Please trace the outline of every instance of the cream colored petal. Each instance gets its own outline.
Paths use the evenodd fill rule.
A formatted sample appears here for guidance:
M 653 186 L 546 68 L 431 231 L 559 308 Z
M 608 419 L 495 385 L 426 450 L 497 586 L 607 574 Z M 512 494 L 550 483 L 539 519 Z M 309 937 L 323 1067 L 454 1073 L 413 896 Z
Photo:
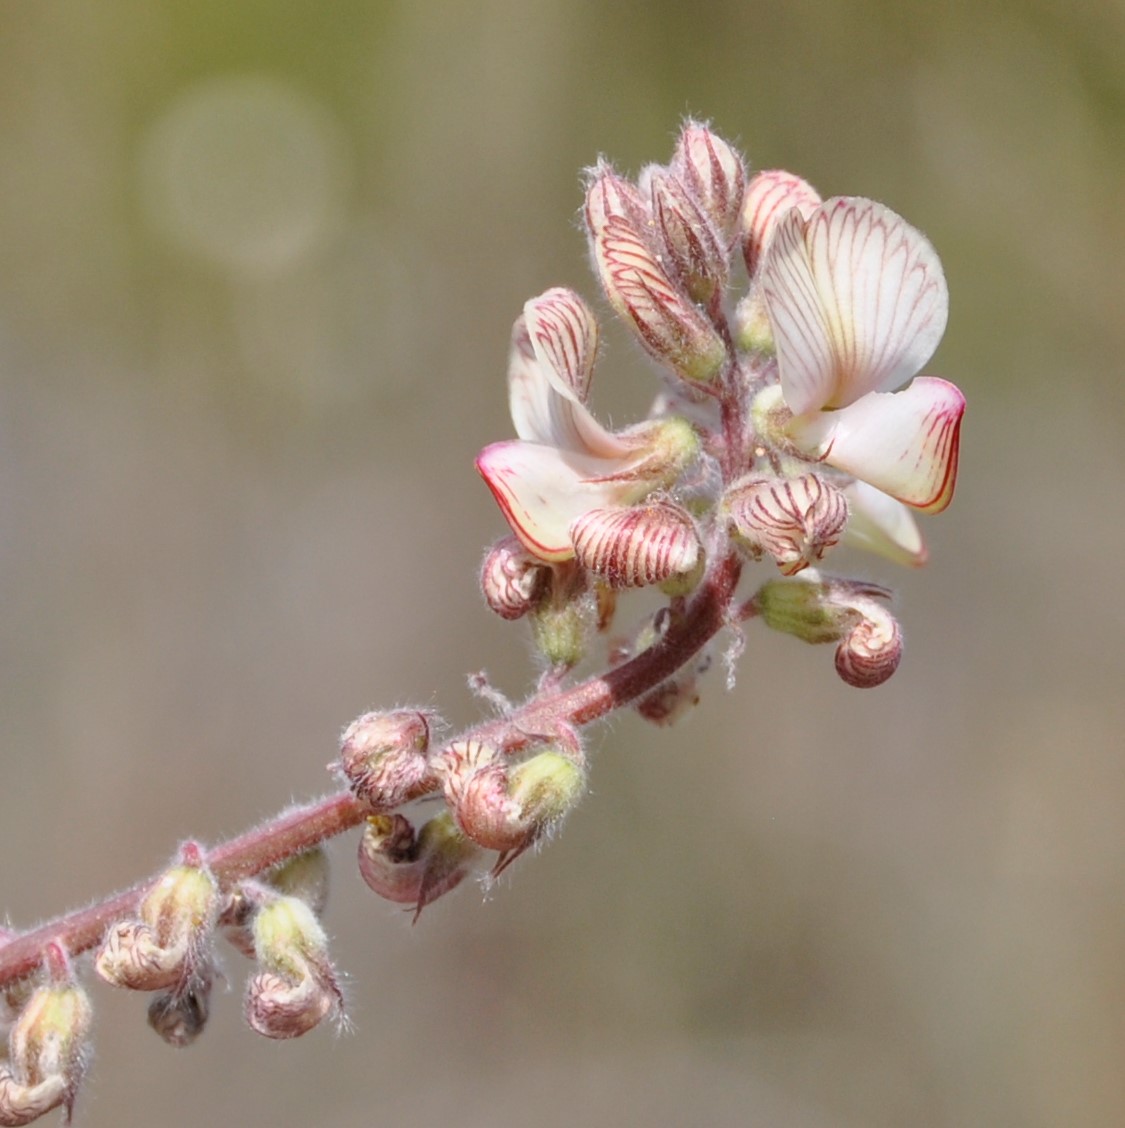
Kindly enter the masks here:
M 936 378 L 918 378 L 907 388 L 895 393 L 872 393 L 845 408 L 795 417 L 786 430 L 801 451 L 872 485 L 914 508 L 927 512 L 941 512 L 952 500 L 957 470 L 960 425 L 965 405 L 964 396 L 954 385 Z
M 897 389 L 916 375 L 932 355 L 944 331 L 948 312 L 948 293 L 940 261 L 926 237 L 885 206 L 862 198 L 836 197 L 817 208 L 807 222 L 792 211 L 779 223 L 762 268 L 763 294 L 774 335 L 781 381 L 787 403 L 795 414 L 847 406 L 871 392 Z
M 570 525 L 588 510 L 639 500 L 654 488 L 653 482 L 620 477 L 628 465 L 621 462 L 561 451 L 553 446 L 517 441 L 490 444 L 477 458 L 476 467 L 492 492 L 514 533 L 533 556 L 548 562 L 559 562 L 575 556 L 569 532 Z
M 928 557 L 928 550 L 919 531 L 911 510 L 902 503 L 875 488 L 857 480 L 845 487 L 844 492 L 849 501 L 850 515 L 843 539 L 845 544 L 880 555 L 897 563 L 915 567 L 923 565 Z

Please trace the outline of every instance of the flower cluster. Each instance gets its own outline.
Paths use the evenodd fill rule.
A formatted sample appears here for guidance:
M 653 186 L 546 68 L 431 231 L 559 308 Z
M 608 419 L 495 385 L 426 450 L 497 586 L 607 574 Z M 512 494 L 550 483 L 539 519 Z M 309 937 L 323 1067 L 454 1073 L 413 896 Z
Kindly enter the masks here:
M 491 444 L 476 462 L 514 534 L 490 551 L 481 576 L 489 606 L 508 619 L 530 614 L 539 639 L 541 619 L 572 624 L 567 646 L 540 646 L 550 664 L 570 665 L 583 655 L 592 625 L 606 627 L 614 591 L 657 584 L 674 597 L 690 594 L 712 562 L 736 550 L 746 562 L 771 560 L 782 575 L 745 606 L 746 617 L 784 600 L 778 585 L 801 583 L 793 598 L 832 620 L 842 605 L 883 644 L 877 670 L 837 659 L 837 672 L 852 685 L 875 686 L 893 673 L 901 653 L 901 632 L 882 602 L 871 602 L 870 587 L 838 578 L 821 584 L 795 578 L 843 542 L 916 566 L 927 554 L 912 513 L 940 513 L 953 498 L 964 397 L 951 382 L 919 374 L 945 331 L 949 297 L 939 259 L 926 238 L 886 206 L 857 196 L 822 199 L 807 182 L 775 169 L 749 176 L 743 157 L 704 124 L 687 122 L 668 166 L 649 166 L 632 182 L 601 161 L 588 175 L 585 214 L 591 259 L 607 303 L 658 367 L 663 386 L 646 420 L 616 432 L 605 429 L 587 408 L 599 334 L 597 319 L 578 293 L 557 287 L 527 302 L 513 329 L 508 375 L 510 408 L 518 439 Z M 828 641 L 823 629 L 803 629 L 791 616 L 781 628 L 808 641 Z M 747 283 L 736 301 L 731 279 L 744 263 Z
M 940 263 L 927 239 L 886 206 L 858 197 L 821 198 L 805 180 L 777 170 L 750 175 L 742 156 L 702 123 L 687 122 L 670 161 L 628 180 L 603 161 L 588 172 L 585 207 L 590 256 L 608 306 L 657 367 L 662 384 L 645 419 L 617 431 L 601 425 L 588 407 L 601 330 L 592 308 L 574 291 L 556 287 L 527 302 L 513 328 L 508 360 L 509 405 L 517 438 L 486 446 L 476 463 L 511 529 L 487 552 L 479 578 L 487 604 L 505 620 L 527 619 L 545 669 L 531 698 L 513 707 L 478 673 L 469 682 L 500 714 L 445 741 L 436 712 L 410 708 L 364 713 L 346 728 L 333 765 L 346 791 L 291 811 L 212 852 L 188 841 L 172 864 L 146 887 L 19 937 L 0 935 L 0 1003 L 9 1021 L 7 1058 L 0 1061 L 0 1125 L 21 1125 L 59 1106 L 69 1115 L 87 1063 L 92 1006 L 70 957 L 94 946 L 93 970 L 112 986 L 150 993 L 149 1025 L 172 1046 L 190 1045 L 207 1024 L 220 937 L 255 963 L 242 996 L 246 1022 L 265 1037 L 288 1040 L 343 1014 L 344 1001 L 321 918 L 328 888 L 322 839 L 359 826 L 357 869 L 371 891 L 415 914 L 477 872 L 493 878 L 553 834 L 581 799 L 588 779 L 581 728 L 625 705 L 653 724 L 669 725 L 698 703 L 714 637 L 730 626 L 729 681 L 747 619 L 810 643 L 833 643 L 838 676 L 857 688 L 882 685 L 900 665 L 903 637 L 884 586 L 822 573 L 821 563 L 845 543 L 915 566 L 927 557 L 913 514 L 943 511 L 953 496 L 964 398 L 952 383 L 922 374 L 945 329 L 949 297 Z M 611 634 L 619 596 L 636 587 L 659 593 L 658 608 L 629 633 Z M 607 643 L 607 669 L 578 682 L 571 674 L 601 636 Z M 766 570 L 754 592 L 738 593 L 754 565 Z

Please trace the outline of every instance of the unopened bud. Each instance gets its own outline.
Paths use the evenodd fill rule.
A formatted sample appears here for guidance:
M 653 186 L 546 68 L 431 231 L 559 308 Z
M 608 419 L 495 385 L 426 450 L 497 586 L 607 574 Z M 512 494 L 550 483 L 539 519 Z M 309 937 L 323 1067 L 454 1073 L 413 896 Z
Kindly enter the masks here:
M 844 494 L 826 479 L 812 473 L 790 478 L 767 478 L 753 474 L 733 484 L 723 499 L 722 506 L 735 536 L 756 560 L 766 555 L 773 557 L 783 575 L 792 576 L 822 558 L 840 539 L 848 520 L 849 508 Z
M 566 755 L 555 749 L 544 750 L 514 765 L 495 749 L 477 740 L 453 742 L 442 754 L 440 766 L 446 798 L 457 822 L 466 835 L 484 848 L 500 852 L 501 858 L 494 872 L 498 872 L 558 824 L 577 803 L 585 789 L 585 771 L 579 757 Z
M 321 845 L 297 854 L 260 875 L 254 883 L 236 886 L 228 895 L 219 919 L 224 936 L 232 945 L 249 958 L 254 958 L 253 919 L 261 900 L 258 891 L 263 885 L 284 894 L 298 897 L 304 901 L 319 918 L 326 905 L 329 888 L 329 865 L 327 853 Z
M 154 990 L 185 985 L 208 963 L 210 941 L 218 909 L 219 897 L 217 882 L 207 867 L 197 844 L 189 842 L 182 849 L 180 863 L 169 868 L 143 897 L 138 908 L 138 919 L 118 922 L 109 929 L 95 960 L 95 969 L 100 977 L 112 985 L 138 990 Z
M 752 287 L 737 303 L 733 319 L 732 334 L 737 346 L 745 352 L 773 355 L 776 349 L 768 313 L 759 287 Z
M 641 344 L 656 360 L 673 368 L 678 374 L 689 380 L 708 381 L 717 375 L 726 357 L 726 348 L 720 334 L 669 275 L 648 244 L 640 226 L 626 208 L 618 212 L 605 206 L 606 193 L 605 176 L 596 175 L 587 191 L 587 218 L 594 264 L 610 306 L 633 328 Z
M 480 849 L 458 829 L 449 811 L 443 811 L 425 823 L 418 833 L 403 815 L 371 815 L 366 821 L 358 852 L 359 870 L 366 884 L 380 896 L 397 903 L 415 905 L 415 921 L 424 907 L 456 887 L 471 871 Z
M 254 947 L 261 970 L 249 980 L 245 1000 L 245 1012 L 248 1023 L 257 1032 L 271 1038 L 286 1039 L 303 1035 L 320 1023 L 326 1016 L 342 1011 L 343 1000 L 334 969 L 329 959 L 327 937 L 312 909 L 301 898 L 288 896 L 267 896 L 255 915 L 253 926 Z
M 193 1043 L 205 1028 L 210 1011 L 211 975 L 198 977 L 184 989 L 160 994 L 154 997 L 148 1008 L 148 1021 L 153 1030 L 167 1043 L 176 1048 L 183 1048 Z
M 737 236 L 746 182 L 746 169 L 742 157 L 733 147 L 703 124 L 689 119 L 684 125 L 670 167 L 687 186 L 708 215 L 720 235 L 724 250 L 729 250 Z
M 761 587 L 755 598 L 755 606 L 766 625 L 812 643 L 838 642 L 835 668 L 843 680 L 856 687 L 868 688 L 881 684 L 893 674 L 901 660 L 903 641 L 900 627 L 885 605 L 891 596 L 891 591 L 878 585 L 835 579 L 823 579 L 810 569 L 800 579 L 771 581 Z
M 869 688 L 877 686 L 889 679 L 898 667 L 903 653 L 903 639 L 900 625 L 887 609 L 873 600 L 864 603 L 864 618 L 841 642 L 835 653 L 835 664 L 838 675 L 848 684 L 858 688 Z
M 585 216 L 587 229 L 591 236 L 612 219 L 621 219 L 639 230 L 644 230 L 651 222 L 645 195 L 638 187 L 620 175 L 606 161 L 600 161 L 598 165 L 587 170 L 587 190 L 585 200 Z
M 660 501 L 631 506 L 610 507 L 586 511 L 571 525 L 570 532 L 578 561 L 605 580 L 610 586 L 620 588 L 656 585 L 673 577 L 694 573 L 700 564 L 702 549 L 694 522 L 687 512 L 673 503 Z
M 729 269 L 729 258 L 721 236 L 715 229 L 709 217 L 677 177 L 660 172 L 651 178 L 652 212 L 664 255 L 693 301 L 706 305 L 717 290 L 725 287 Z
M 710 667 L 710 655 L 704 656 L 644 696 L 635 705 L 636 712 L 647 721 L 661 727 L 671 726 L 700 702 L 699 677 Z
M 0 1064 L 0 1125 L 25 1125 L 55 1107 L 63 1106 L 69 1119 L 86 1063 L 92 1010 L 87 994 L 75 979 L 65 952 L 58 943 L 50 943 L 45 954 L 47 982 L 35 988 L 12 1027 L 9 1038 L 9 1061 Z
M 490 608 L 505 620 L 517 620 L 535 607 L 541 598 L 549 578 L 549 570 L 542 561 L 530 554 L 515 536 L 508 535 L 490 549 L 483 563 L 480 580 L 483 594 Z
M 393 809 L 434 789 L 427 756 L 433 713 L 417 710 L 396 710 L 387 712 L 372 712 L 361 715 L 347 727 L 342 736 L 339 767 L 356 797 L 377 811 Z
M 752 177 L 746 189 L 741 218 L 744 257 L 751 280 L 755 278 L 770 239 L 779 222 L 788 211 L 796 207 L 806 219 L 822 201 L 815 189 L 801 178 L 782 170 L 765 170 Z
M 534 643 L 539 652 L 553 668 L 571 668 L 579 663 L 585 655 L 589 638 L 596 625 L 597 613 L 596 601 L 588 592 L 566 598 L 559 593 L 552 593 L 552 597 L 533 610 L 529 617 Z

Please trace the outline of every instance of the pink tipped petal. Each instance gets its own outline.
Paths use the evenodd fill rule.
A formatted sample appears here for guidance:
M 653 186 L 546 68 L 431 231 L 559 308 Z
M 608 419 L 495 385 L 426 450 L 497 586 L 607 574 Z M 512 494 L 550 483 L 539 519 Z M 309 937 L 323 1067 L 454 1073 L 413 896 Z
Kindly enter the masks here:
M 850 506 L 850 517 L 843 538 L 845 544 L 880 555 L 895 562 L 915 567 L 923 565 L 928 557 L 928 551 L 910 509 L 899 501 L 863 482 L 855 481 L 843 489 Z
M 872 393 L 843 409 L 794 417 L 788 428 L 789 436 L 803 452 L 868 483 L 918 510 L 935 513 L 944 510 L 952 499 L 957 471 L 960 425 L 965 406 L 963 394 L 951 383 L 937 378 L 919 377 L 908 387 L 896 393 Z
M 579 516 L 592 509 L 634 501 L 652 489 L 652 483 L 620 480 L 621 462 L 565 452 L 551 446 L 515 440 L 490 444 L 477 458 L 476 467 L 492 492 L 512 530 L 531 554 L 546 562 L 559 562 L 575 556 L 569 533 L 570 526 Z
M 792 212 L 782 220 L 763 264 L 763 290 L 776 341 L 781 381 L 787 403 L 796 415 L 822 407 L 844 407 L 873 391 L 890 391 L 908 382 L 932 356 L 945 329 L 948 311 L 948 293 L 940 261 L 927 239 L 887 207 L 866 199 L 843 197 L 828 200 L 813 212 L 807 223 Z

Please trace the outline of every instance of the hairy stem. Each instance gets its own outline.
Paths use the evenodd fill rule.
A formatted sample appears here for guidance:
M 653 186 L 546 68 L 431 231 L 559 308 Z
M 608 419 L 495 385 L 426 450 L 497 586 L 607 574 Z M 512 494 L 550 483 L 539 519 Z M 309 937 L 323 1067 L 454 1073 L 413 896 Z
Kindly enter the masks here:
M 485 740 L 504 737 L 505 747 L 514 751 L 537 734 L 554 733 L 562 723 L 581 728 L 632 702 L 652 690 L 686 664 L 729 620 L 729 609 L 740 574 L 738 557 L 730 555 L 712 564 L 705 579 L 680 616 L 674 618 L 659 642 L 633 659 L 569 688 L 542 691 L 504 718 L 475 726 L 462 736 Z M 206 858 L 221 886 L 227 888 L 321 842 L 353 828 L 362 821 L 367 810 L 347 791 L 281 812 L 278 816 L 207 851 Z M 152 883 L 149 878 L 131 888 L 4 941 L 0 948 L 0 991 L 37 969 L 48 943 L 58 942 L 73 956 L 96 946 L 112 923 L 135 915 L 140 899 Z

